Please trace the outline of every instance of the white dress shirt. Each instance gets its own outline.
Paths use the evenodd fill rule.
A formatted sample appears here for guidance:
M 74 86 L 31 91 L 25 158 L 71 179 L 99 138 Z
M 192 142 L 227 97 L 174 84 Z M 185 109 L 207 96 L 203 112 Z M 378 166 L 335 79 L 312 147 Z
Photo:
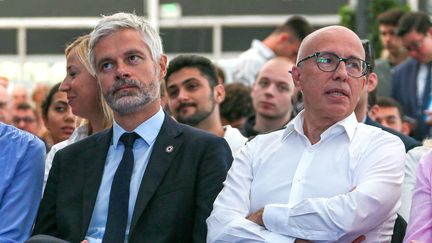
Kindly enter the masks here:
M 233 82 L 240 82 L 246 85 L 251 86 L 254 82 L 259 71 L 264 64 L 269 60 L 276 56 L 272 49 L 271 49 L 258 40 L 253 40 L 250 49 L 244 52 L 238 57 L 237 62 L 233 70 Z
M 245 144 L 247 142 L 247 138 L 242 135 L 240 131 L 236 128 L 234 128 L 229 125 L 225 125 L 224 127 L 223 125 L 224 131 L 224 138 L 227 142 L 232 152 L 233 157 L 236 157 L 239 153 L 241 149 Z
M 316 242 L 350 242 L 362 235 L 366 236 L 366 242 L 390 242 L 399 202 L 404 171 L 405 148 L 400 139 L 380 129 L 357 122 L 354 114 L 330 127 L 322 134 L 319 142 L 312 146 L 303 131 L 303 111 L 288 124 L 286 129 L 258 136 L 246 144 L 231 166 L 223 189 L 216 199 L 212 213 L 207 220 L 208 230 L 207 242 L 294 242 L 296 238 L 310 240 Z M 246 217 L 264 207 L 264 228 L 246 219 Z

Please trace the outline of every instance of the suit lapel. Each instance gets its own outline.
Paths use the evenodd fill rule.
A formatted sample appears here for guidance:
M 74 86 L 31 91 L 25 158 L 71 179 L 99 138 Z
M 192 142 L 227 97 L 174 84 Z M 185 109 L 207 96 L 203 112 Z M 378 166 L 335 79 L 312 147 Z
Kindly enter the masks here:
M 84 171 L 84 183 L 82 203 L 83 203 L 83 212 L 82 233 L 85 237 L 88 228 L 95 204 L 98 192 L 102 178 L 105 163 L 108 151 L 111 142 L 112 136 L 112 128 L 107 130 L 103 131 L 95 136 L 89 145 L 86 150 L 90 152 L 85 153 L 83 160 L 85 164 L 83 165 Z
M 163 178 L 180 148 L 183 142 L 183 140 L 177 137 L 181 134 L 181 127 L 176 122 L 171 119 L 169 115 L 165 114 L 165 119 L 154 145 L 148 164 L 141 182 L 140 187 L 135 205 L 134 211 L 130 228 L 130 232 L 132 232 L 139 218 L 143 212 L 149 201 L 155 193 Z

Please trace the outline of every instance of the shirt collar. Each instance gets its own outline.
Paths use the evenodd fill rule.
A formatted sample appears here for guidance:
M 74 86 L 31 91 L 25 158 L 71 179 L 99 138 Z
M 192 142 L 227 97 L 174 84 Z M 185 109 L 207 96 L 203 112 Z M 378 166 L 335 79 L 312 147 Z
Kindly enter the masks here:
M 165 116 L 164 110 L 160 108 L 158 112 L 147 120 L 139 125 L 139 126 L 132 131 L 135 132 L 148 144 L 146 145 L 151 145 L 155 140 L 162 126 Z M 113 135 L 112 144 L 117 147 L 119 139 L 122 134 L 126 132 L 114 119 L 113 126 Z
M 276 56 L 273 50 L 268 47 L 261 42 L 260 40 L 254 39 L 252 42 L 252 48 L 256 48 L 265 58 L 270 59 Z
M 341 128 L 345 132 L 350 140 L 351 141 L 354 135 L 358 122 L 354 112 L 346 118 L 334 124 L 321 134 L 321 138 L 323 139 L 341 131 Z M 282 140 L 284 140 L 294 131 L 304 136 L 303 124 L 304 122 L 304 110 L 302 110 L 294 119 L 289 122 L 286 128 L 282 137 Z

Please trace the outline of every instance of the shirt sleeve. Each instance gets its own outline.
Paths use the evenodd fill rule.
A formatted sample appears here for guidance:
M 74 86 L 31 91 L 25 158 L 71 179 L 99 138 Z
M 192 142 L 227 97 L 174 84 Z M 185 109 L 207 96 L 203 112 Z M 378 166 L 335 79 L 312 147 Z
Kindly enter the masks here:
M 417 172 L 417 178 L 416 185 L 412 200 L 412 205 L 410 217 L 406 235 L 404 241 L 408 243 L 412 240 L 416 240 L 424 242 L 432 242 L 432 237 L 431 233 L 432 225 L 432 211 L 431 186 L 432 164 L 432 153 L 428 153 L 425 157 L 422 158 L 422 161 L 418 167 Z
M 28 239 L 35 219 L 42 192 L 43 177 L 44 169 L 45 145 L 39 140 L 34 138 L 27 144 L 23 144 L 29 142 L 26 140 L 16 144 L 20 147 L 17 151 L 17 161 L 10 160 L 10 163 L 17 163 L 11 180 L 7 190 L 1 199 L 0 208 L 0 242 L 23 242 Z
M 239 155 L 234 161 L 228 173 L 223 189 L 216 199 L 213 206 L 213 210 L 210 216 L 207 220 L 208 231 L 207 242 L 246 242 L 250 243 L 263 242 L 286 243 L 292 243 L 295 239 L 290 237 L 281 235 L 277 233 L 271 232 L 259 225 L 245 218 L 251 213 L 249 194 L 253 175 L 252 170 L 251 160 L 248 156 L 249 142 L 241 151 Z
M 401 202 L 401 206 L 398 212 L 408 223 L 409 219 L 413 193 L 415 188 L 416 180 L 416 170 L 420 161 L 421 157 L 426 151 L 423 147 L 419 147 L 413 149 L 408 152 L 406 156 L 405 167 L 405 175 L 402 187 Z
M 362 153 L 356 165 L 352 170 L 355 186 L 352 191 L 329 198 L 307 198 L 293 205 L 285 204 L 269 204 L 265 206 L 263 217 L 266 228 L 273 232 L 298 238 L 314 241 L 335 242 L 350 242 L 360 236 L 365 234 L 391 218 L 395 219 L 400 197 L 404 168 L 405 150 L 401 141 L 393 136 L 380 139 L 369 138 L 373 140 L 378 140 L 378 142 L 371 142 Z M 373 241 L 379 239 L 367 239 Z

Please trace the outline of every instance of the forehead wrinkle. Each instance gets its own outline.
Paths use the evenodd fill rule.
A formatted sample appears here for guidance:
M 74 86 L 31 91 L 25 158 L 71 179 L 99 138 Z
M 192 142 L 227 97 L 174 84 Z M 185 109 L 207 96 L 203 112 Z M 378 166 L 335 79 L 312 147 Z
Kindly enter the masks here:
M 359 55 L 360 54 L 359 58 L 363 60 L 365 59 L 365 53 L 361 41 L 357 35 L 352 31 L 345 27 L 339 26 L 329 26 L 320 29 L 310 34 L 304 39 L 299 48 L 297 60 L 300 60 L 316 52 L 322 51 L 326 51 L 330 52 L 333 50 L 320 50 L 319 48 L 324 45 L 324 47 L 328 43 L 332 43 L 336 40 L 340 40 L 342 39 L 348 41 L 347 46 L 353 45 L 358 47 Z

